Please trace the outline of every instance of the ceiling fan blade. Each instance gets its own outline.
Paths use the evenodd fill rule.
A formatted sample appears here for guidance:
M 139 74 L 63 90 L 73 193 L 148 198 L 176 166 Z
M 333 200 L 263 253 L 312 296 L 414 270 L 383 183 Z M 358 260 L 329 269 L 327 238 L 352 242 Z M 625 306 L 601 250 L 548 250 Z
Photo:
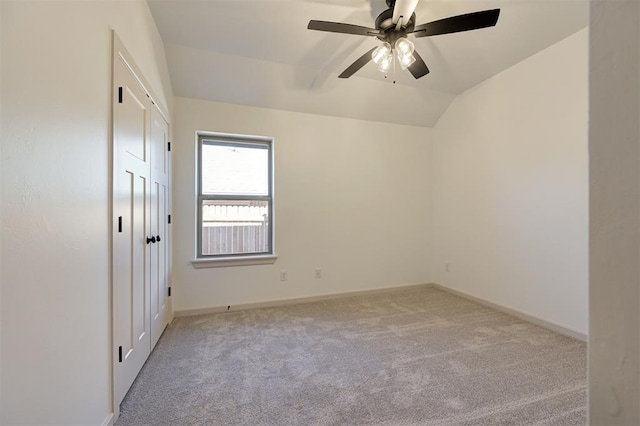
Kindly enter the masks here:
M 427 66 L 424 61 L 418 53 L 414 50 L 413 54 L 416 60 L 413 64 L 408 67 L 409 72 L 413 75 L 416 80 L 424 76 L 430 72 Z
M 378 47 L 374 47 L 368 51 L 359 58 L 347 68 L 339 75 L 339 78 L 348 78 L 352 75 L 359 70 L 370 61 L 372 60 L 372 52 Z
M 308 29 L 322 31 L 357 35 L 368 36 L 376 36 L 380 34 L 379 30 L 371 28 L 350 24 L 333 22 L 312 20 L 308 24 Z
M 495 26 L 499 17 L 500 9 L 494 9 L 459 15 L 450 17 L 420 25 L 415 27 L 413 33 L 414 37 L 422 37 L 438 35 L 472 30 Z
M 409 20 L 414 12 L 419 0 L 396 0 L 393 9 L 393 15 L 392 20 L 393 24 L 398 24 L 400 17 L 404 18 L 402 20 L 401 26 L 404 26 Z

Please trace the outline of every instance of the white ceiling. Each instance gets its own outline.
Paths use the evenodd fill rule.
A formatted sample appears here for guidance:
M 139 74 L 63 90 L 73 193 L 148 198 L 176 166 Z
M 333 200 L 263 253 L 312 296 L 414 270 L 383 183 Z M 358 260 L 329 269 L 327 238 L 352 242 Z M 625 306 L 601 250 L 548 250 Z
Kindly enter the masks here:
M 431 73 L 416 81 L 408 72 L 398 70 L 393 81 L 377 71 L 372 61 L 349 79 L 337 79 L 338 74 L 369 49 L 379 44 L 377 38 L 306 30 L 310 19 L 341 22 L 372 27 L 376 16 L 386 8 L 385 0 L 147 0 L 165 45 L 174 94 L 179 96 L 231 103 L 410 125 L 432 127 L 458 94 L 587 26 L 588 22 L 588 0 L 420 0 L 416 9 L 416 25 L 454 15 L 495 8 L 502 10 L 496 27 L 467 32 L 413 39 L 416 48 L 430 69 Z M 549 72 L 553 72 L 554 64 L 549 64 Z

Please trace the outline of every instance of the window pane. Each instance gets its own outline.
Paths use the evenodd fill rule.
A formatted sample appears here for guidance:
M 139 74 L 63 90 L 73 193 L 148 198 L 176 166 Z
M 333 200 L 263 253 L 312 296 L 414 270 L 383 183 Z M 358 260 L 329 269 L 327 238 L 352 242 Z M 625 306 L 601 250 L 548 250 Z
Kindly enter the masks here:
M 240 195 L 268 195 L 269 187 L 269 153 L 266 145 L 253 145 L 229 144 L 225 145 L 203 142 L 202 147 L 202 194 Z
M 222 255 L 256 253 L 269 253 L 269 202 L 256 200 L 202 200 L 202 255 Z

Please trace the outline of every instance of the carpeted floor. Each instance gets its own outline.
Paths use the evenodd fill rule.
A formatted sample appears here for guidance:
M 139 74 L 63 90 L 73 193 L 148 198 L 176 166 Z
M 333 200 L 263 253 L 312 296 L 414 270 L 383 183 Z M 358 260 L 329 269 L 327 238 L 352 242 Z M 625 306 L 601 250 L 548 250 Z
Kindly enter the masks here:
M 121 406 L 121 416 L 115 425 L 558 425 L 584 425 L 586 421 L 586 343 L 555 333 L 435 288 L 420 287 L 297 305 L 178 318 L 168 327 Z

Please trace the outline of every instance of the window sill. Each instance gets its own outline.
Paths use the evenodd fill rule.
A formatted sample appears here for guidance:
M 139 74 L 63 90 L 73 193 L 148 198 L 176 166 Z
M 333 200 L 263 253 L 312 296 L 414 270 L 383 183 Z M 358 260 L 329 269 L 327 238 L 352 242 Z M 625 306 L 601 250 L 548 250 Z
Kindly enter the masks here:
M 235 266 L 245 266 L 258 265 L 273 264 L 277 259 L 277 255 L 257 255 L 253 256 L 233 257 L 206 258 L 192 260 L 191 262 L 194 268 L 198 269 L 203 268 L 230 267 Z

